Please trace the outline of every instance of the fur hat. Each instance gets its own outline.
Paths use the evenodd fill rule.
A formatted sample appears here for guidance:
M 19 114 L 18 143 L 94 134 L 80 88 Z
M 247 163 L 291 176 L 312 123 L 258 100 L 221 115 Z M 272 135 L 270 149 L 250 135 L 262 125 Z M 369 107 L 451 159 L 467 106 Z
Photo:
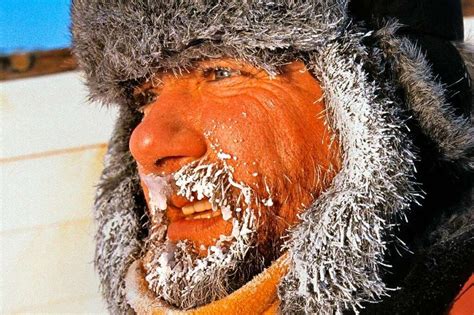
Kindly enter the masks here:
M 74 52 L 85 75 L 91 99 L 120 106 L 120 114 L 109 148 L 95 203 L 97 230 L 96 264 L 101 280 L 102 291 L 112 314 L 131 311 L 125 300 L 124 277 L 129 265 L 140 256 L 147 231 L 144 199 L 140 189 L 136 166 L 128 150 L 129 135 L 142 118 L 130 99 L 132 89 L 160 71 L 184 71 L 203 58 L 231 57 L 245 60 L 275 75 L 281 65 L 296 59 L 304 60 L 307 66 L 323 87 L 328 121 L 338 133 L 343 155 L 342 169 L 331 185 L 301 216 L 301 222 L 291 230 L 286 246 L 291 258 L 290 270 L 278 287 L 282 313 L 341 313 L 346 310 L 374 312 L 394 311 L 399 304 L 401 314 L 431 309 L 436 312 L 446 309 L 474 264 L 474 235 L 472 201 L 473 136 L 470 120 L 471 102 L 470 77 L 464 62 L 469 56 L 468 46 L 460 44 L 465 59 L 450 41 L 462 41 L 462 17 L 459 1 L 318 0 L 308 1 L 131 1 L 74 0 L 72 9 Z

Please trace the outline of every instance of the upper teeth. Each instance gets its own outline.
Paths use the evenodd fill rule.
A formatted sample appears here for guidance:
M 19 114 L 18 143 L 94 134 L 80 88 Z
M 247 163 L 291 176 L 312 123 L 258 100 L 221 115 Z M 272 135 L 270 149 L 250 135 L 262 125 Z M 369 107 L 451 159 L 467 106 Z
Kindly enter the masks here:
M 199 201 L 193 204 L 188 206 L 182 207 L 182 211 L 184 215 L 188 215 L 192 214 L 196 212 L 201 212 L 212 209 L 212 206 L 210 202 L 209 201 L 201 200 L 203 201 Z

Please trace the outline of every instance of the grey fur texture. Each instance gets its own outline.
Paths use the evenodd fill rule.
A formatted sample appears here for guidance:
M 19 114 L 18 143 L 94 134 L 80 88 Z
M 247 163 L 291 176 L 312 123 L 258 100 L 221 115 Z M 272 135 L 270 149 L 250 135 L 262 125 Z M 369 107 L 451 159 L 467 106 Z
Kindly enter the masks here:
M 446 158 L 455 161 L 460 161 L 468 170 L 474 168 L 472 152 L 470 152 L 470 148 L 474 147 L 474 129 L 471 124 L 470 118 L 466 119 L 455 115 L 447 102 L 445 94 L 445 88 L 434 76 L 429 65 L 417 47 L 408 38 L 398 38 L 394 35 L 400 25 L 392 22 L 377 32 L 382 38 L 383 48 L 387 56 L 394 59 L 393 64 L 400 83 L 406 92 L 406 102 L 421 125 L 423 131 L 436 142 Z
M 416 196 L 413 183 L 414 173 L 414 156 L 411 152 L 410 143 L 404 134 L 406 130 L 398 109 L 392 101 L 394 91 L 384 89 L 380 82 L 370 82 L 361 65 L 354 63 L 353 54 L 369 61 L 360 45 L 362 34 L 347 33 L 342 43 L 328 43 L 325 48 L 313 54 L 310 60 L 315 75 L 322 83 L 325 93 L 326 106 L 330 114 L 333 128 L 338 131 L 344 156 L 343 166 L 330 188 L 320 196 L 310 208 L 301 215 L 301 222 L 291 233 L 291 239 L 287 244 L 293 264 L 292 268 L 279 287 L 284 313 L 303 313 L 340 314 L 347 309 L 358 310 L 364 301 L 374 301 L 387 294 L 388 289 L 379 276 L 380 270 L 384 265 L 384 254 L 387 240 L 394 227 Z
M 336 39 L 342 21 L 345 17 L 345 1 L 339 0 L 299 1 L 276 1 L 269 3 L 265 1 L 134 1 L 74 0 L 72 13 L 73 21 L 72 29 L 76 56 L 87 77 L 87 83 L 92 98 L 107 104 L 127 102 L 129 92 L 128 88 L 130 81 L 151 77 L 159 70 L 183 71 L 190 66 L 193 60 L 223 56 L 240 58 L 265 68 L 270 72 L 275 71 L 275 67 L 295 58 L 295 52 L 311 51 L 321 46 L 329 39 Z
M 122 110 L 115 128 L 104 163 L 104 168 L 96 194 L 94 209 L 96 225 L 96 238 L 95 265 L 101 280 L 101 290 L 112 314 L 122 314 L 128 312 L 130 309 L 125 299 L 124 277 L 131 263 L 141 256 L 143 242 L 140 238 L 140 232 L 142 228 L 139 215 L 144 212 L 144 204 L 139 202 L 140 191 L 139 180 L 135 164 L 128 150 L 128 143 L 131 131 L 137 119 L 128 110 Z
M 395 36 L 396 23 L 391 23 L 374 33 L 352 24 L 347 12 L 347 0 L 280 1 L 137 1 L 74 0 L 72 12 L 73 22 L 74 51 L 85 74 L 91 98 L 107 104 L 122 104 L 122 113 L 110 146 L 95 206 L 97 233 L 96 265 L 101 279 L 102 291 L 112 314 L 130 312 L 124 293 L 124 275 L 131 262 L 140 255 L 142 248 L 140 215 L 144 211 L 135 166 L 128 151 L 128 139 L 139 118 L 129 101 L 130 90 L 136 85 L 151 78 L 158 71 L 182 72 L 191 67 L 193 62 L 204 58 L 228 57 L 242 59 L 265 69 L 271 74 L 277 74 L 278 66 L 295 59 L 303 59 L 324 88 L 328 121 L 339 136 L 343 154 L 343 167 L 331 186 L 301 217 L 301 223 L 292 230 L 286 245 L 292 261 L 290 271 L 279 286 L 282 313 L 341 313 L 345 310 L 359 311 L 365 302 L 377 301 L 391 293 L 381 276 L 385 263 L 387 244 L 395 240 L 396 228 L 419 195 L 414 183 L 416 155 L 411 143 L 405 123 L 405 115 L 413 115 L 423 130 L 438 146 L 445 160 L 461 163 L 467 169 L 472 168 L 472 133 L 468 122 L 457 119 L 447 110 L 443 86 L 436 81 L 423 57 L 409 41 Z M 377 38 L 379 43 L 368 47 L 364 42 L 367 37 Z M 385 61 L 391 65 L 392 74 L 388 76 L 382 65 Z M 397 96 L 396 88 L 403 89 L 405 100 Z

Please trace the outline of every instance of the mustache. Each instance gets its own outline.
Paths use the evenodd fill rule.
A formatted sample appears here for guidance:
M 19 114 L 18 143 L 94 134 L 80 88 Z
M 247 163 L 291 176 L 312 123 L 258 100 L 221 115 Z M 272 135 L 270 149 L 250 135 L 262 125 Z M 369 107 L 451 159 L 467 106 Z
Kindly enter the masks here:
M 191 201 L 195 199 L 200 200 L 207 198 L 211 204 L 213 210 L 221 209 L 223 213 L 235 210 L 239 213 L 242 209 L 238 207 L 244 203 L 249 206 L 252 198 L 252 192 L 251 188 L 240 182 L 234 181 L 233 172 L 233 168 L 224 163 L 213 163 L 199 162 L 189 164 L 180 169 L 174 176 L 178 189 L 177 193 L 182 196 Z M 238 193 L 235 200 L 228 197 L 235 195 L 236 190 Z
M 148 190 L 149 204 L 153 215 L 158 211 L 163 211 L 167 209 L 168 201 L 173 193 L 183 197 L 190 201 L 208 199 L 214 211 L 220 209 L 224 215 L 230 212 L 240 212 L 245 205 L 250 205 L 252 199 L 253 193 L 252 189 L 243 183 L 235 180 L 233 176 L 233 168 L 228 165 L 224 162 L 195 161 L 184 166 L 176 172 L 170 175 L 160 176 L 152 174 L 142 175 L 141 177 Z M 231 195 L 236 197 L 229 198 Z

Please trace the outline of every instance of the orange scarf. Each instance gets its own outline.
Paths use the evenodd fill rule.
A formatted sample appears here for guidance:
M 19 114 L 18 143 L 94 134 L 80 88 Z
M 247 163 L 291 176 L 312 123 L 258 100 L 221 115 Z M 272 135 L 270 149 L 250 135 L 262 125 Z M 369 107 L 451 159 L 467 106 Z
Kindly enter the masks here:
M 143 315 L 147 314 L 160 315 L 168 314 L 173 315 L 209 315 L 226 314 L 230 315 L 249 314 L 257 314 L 272 315 L 278 313 L 279 303 L 277 292 L 278 284 L 283 276 L 287 273 L 288 267 L 288 262 L 287 255 L 283 255 L 268 268 L 254 278 L 240 289 L 221 299 L 200 307 L 186 311 L 178 310 L 166 305 L 160 301 L 156 301 L 154 294 L 150 291 L 144 278 L 144 270 L 141 261 L 137 261 L 133 263 L 128 272 L 126 278 L 127 300 L 138 315 Z

